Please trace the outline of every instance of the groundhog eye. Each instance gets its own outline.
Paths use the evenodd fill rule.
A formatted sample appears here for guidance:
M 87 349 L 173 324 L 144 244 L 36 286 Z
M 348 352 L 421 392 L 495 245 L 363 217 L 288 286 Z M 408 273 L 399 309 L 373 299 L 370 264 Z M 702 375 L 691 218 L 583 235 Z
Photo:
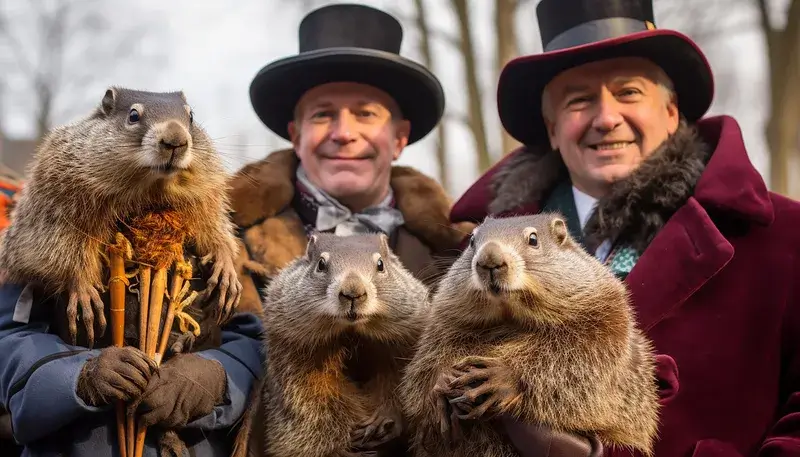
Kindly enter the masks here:
M 528 244 L 534 247 L 537 247 L 539 243 L 538 242 L 538 237 L 536 233 L 531 233 L 528 238 Z
M 190 110 L 189 115 L 190 124 L 193 124 L 193 111 L 191 111 Z
M 475 239 L 474 235 L 470 235 L 469 243 L 469 247 L 474 247 L 475 243 Z
M 377 261 L 377 269 L 379 272 L 383 272 L 385 268 L 383 260 L 379 258 Z
M 140 118 L 139 113 L 136 109 L 131 109 L 129 113 L 129 122 L 134 123 L 138 122 Z
M 323 272 L 327 270 L 327 263 L 324 258 L 320 258 L 320 259 L 317 265 L 317 270 L 321 272 Z

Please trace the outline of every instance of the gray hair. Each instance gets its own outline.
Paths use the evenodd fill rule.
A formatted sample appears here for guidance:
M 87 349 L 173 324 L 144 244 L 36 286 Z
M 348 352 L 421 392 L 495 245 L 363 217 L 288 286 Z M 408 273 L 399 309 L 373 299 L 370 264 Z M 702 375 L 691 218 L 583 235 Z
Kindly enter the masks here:
M 677 95 L 675 91 L 673 82 L 660 67 L 655 67 L 651 76 L 654 81 L 665 96 L 665 98 L 671 102 L 677 102 Z M 549 84 L 544 87 L 542 94 L 541 107 L 542 116 L 543 116 L 545 120 L 552 122 L 554 114 L 549 91 Z

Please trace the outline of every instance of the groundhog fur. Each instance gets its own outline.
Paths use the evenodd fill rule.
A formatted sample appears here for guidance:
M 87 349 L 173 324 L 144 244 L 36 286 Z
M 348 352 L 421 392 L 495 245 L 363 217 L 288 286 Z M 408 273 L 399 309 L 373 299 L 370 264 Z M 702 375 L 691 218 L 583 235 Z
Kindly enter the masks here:
M 241 289 L 233 263 L 238 251 L 226 193 L 227 176 L 220 158 L 207 134 L 195 121 L 183 92 L 157 93 L 110 87 L 99 105 L 90 115 L 73 123 L 52 129 L 42 140 L 28 170 L 29 176 L 12 215 L 12 222 L 0 239 L 0 268 L 4 282 L 39 284 L 53 294 L 65 294 L 68 302 L 69 333 L 73 344 L 77 342 L 77 322 L 79 309 L 88 337 L 88 346 L 93 346 L 95 323 L 99 335 L 103 335 L 106 325 L 100 293 L 104 292 L 102 251 L 111 243 L 120 223 L 143 214 L 170 210 L 178 213 L 196 251 L 206 261 L 213 260 L 213 272 L 208 282 L 208 293 L 218 286 L 220 315 L 227 316 L 238 301 Z
M 266 366 L 261 395 L 261 413 L 253 421 L 253 427 L 263 427 L 263 431 L 253 430 L 254 435 L 263 433 L 263 449 L 251 450 L 249 455 L 280 456 L 386 456 L 405 455 L 408 447 L 404 422 L 396 390 L 404 366 L 409 361 L 421 328 L 421 319 L 428 302 L 428 289 L 405 268 L 389 247 L 386 235 L 364 234 L 345 236 L 318 234 L 310 237 L 306 253 L 281 271 L 268 287 L 264 303 Z
M 499 416 L 581 434 L 595 434 L 604 445 L 633 448 L 650 455 L 658 426 L 658 403 L 654 356 L 651 345 L 637 329 L 625 285 L 569 236 L 564 219 L 555 213 L 497 219 L 490 217 L 472 233 L 468 246 L 446 274 L 432 299 L 431 312 L 399 391 L 410 426 L 413 456 L 467 456 L 500 457 L 518 455 L 501 430 Z

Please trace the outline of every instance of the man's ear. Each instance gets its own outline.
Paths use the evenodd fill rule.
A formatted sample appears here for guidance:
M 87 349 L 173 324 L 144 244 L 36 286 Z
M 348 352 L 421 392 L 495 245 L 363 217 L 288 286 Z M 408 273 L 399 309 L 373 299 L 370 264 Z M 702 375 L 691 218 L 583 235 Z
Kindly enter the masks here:
M 288 134 L 289 132 L 290 139 L 295 149 L 299 148 L 300 133 L 294 121 L 290 121 L 287 126 Z
M 677 104 L 674 99 L 667 102 L 668 126 L 668 134 L 670 135 L 674 134 L 680 125 L 681 117 Z
M 396 146 L 395 151 L 393 155 L 393 160 L 397 160 L 400 156 L 403 149 L 407 146 L 411 129 L 411 125 L 409 120 L 404 119 L 396 122 L 395 127 Z
M 547 130 L 548 136 L 552 150 L 557 150 L 558 148 L 556 140 L 555 127 L 555 123 L 551 121 L 544 117 L 544 122 Z

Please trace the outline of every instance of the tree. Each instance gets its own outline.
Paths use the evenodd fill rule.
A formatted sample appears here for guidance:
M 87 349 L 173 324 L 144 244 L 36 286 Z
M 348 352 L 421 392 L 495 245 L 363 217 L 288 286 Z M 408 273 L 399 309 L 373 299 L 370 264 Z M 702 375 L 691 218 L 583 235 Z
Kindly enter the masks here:
M 796 196 L 800 189 L 790 187 L 790 172 L 795 165 L 796 153 L 799 145 L 800 121 L 800 0 L 790 0 L 786 17 L 786 26 L 780 29 L 771 22 L 766 0 L 755 0 L 759 8 L 761 27 L 764 34 L 769 62 L 768 72 L 771 92 L 769 116 L 765 134 L 770 150 L 770 173 L 771 189 L 778 193 Z
M 475 143 L 477 158 L 477 172 L 482 173 L 492 165 L 492 158 L 489 152 L 481 92 L 477 70 L 476 55 L 473 40 L 470 32 L 472 23 L 468 0 L 451 0 L 451 4 L 456 14 L 459 31 L 459 46 L 460 52 L 463 57 L 464 67 L 463 73 L 467 90 L 468 104 L 468 114 L 469 124 Z
M 499 80 L 500 73 L 507 62 L 519 55 L 519 48 L 515 25 L 515 19 L 520 0 L 495 0 L 495 7 L 496 54 L 496 76 L 495 81 Z M 502 153 L 505 154 L 518 147 L 521 144 L 515 140 L 501 127 L 502 143 Z
M 125 21 L 113 21 L 103 13 L 108 3 L 97 0 L 60 0 L 56 1 L 30 0 L 25 2 L 19 2 L 14 9 L 6 8 L 0 11 L 0 43 L 14 65 L 3 71 L 13 73 L 14 78 L 24 89 L 15 91 L 20 102 L 33 105 L 37 139 L 41 137 L 52 125 L 56 117 L 72 115 L 78 104 L 65 102 L 64 97 L 80 97 L 95 82 L 130 64 L 141 69 L 145 60 L 137 58 L 135 51 L 145 37 L 155 37 L 153 31 L 161 28 L 157 21 L 149 20 L 146 29 L 140 25 L 121 26 Z
M 427 9 L 424 0 L 414 0 L 414 4 L 416 11 L 416 25 L 420 35 L 420 49 L 422 56 L 424 65 L 429 69 L 433 69 L 433 63 L 430 28 L 427 22 Z M 440 183 L 445 189 L 449 189 L 449 183 L 448 172 L 449 166 L 447 156 L 446 125 L 444 118 L 437 127 L 437 136 L 436 155 L 438 170 L 438 179 Z

